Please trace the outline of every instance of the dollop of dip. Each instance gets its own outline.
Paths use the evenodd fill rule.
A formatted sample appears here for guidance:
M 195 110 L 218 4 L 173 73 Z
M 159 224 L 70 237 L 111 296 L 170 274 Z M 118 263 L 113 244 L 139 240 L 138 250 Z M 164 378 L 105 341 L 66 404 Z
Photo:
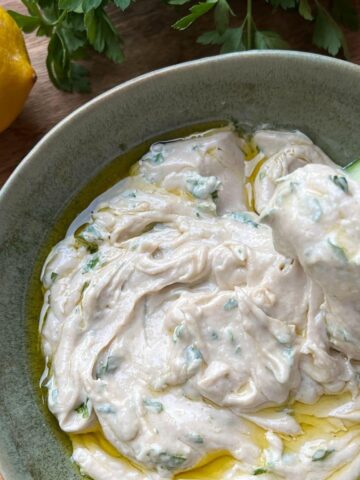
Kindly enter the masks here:
M 45 295 L 40 324 L 43 350 L 47 364 L 48 405 L 63 430 L 72 436 L 74 461 L 94 480 L 154 480 L 158 478 L 248 480 L 259 475 L 262 480 L 286 479 L 297 480 L 358 480 L 360 471 L 360 187 L 301 132 L 258 130 L 250 138 L 239 135 L 231 126 L 194 135 L 181 140 L 155 144 L 136 165 L 131 175 L 97 198 L 71 226 L 66 237 L 52 249 L 41 274 Z

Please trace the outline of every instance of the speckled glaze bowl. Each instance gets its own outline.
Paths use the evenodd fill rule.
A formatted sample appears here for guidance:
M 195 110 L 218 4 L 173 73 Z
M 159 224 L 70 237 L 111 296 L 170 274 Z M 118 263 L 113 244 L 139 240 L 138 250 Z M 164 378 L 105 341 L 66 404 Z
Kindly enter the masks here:
M 164 69 L 143 76 L 112 89 L 79 109 L 51 130 L 27 156 L 0 192 L 0 407 L 0 471 L 6 480 L 69 480 L 81 477 L 70 461 L 69 450 L 42 405 L 30 353 L 36 343 L 36 319 L 28 321 L 29 282 L 41 247 L 56 223 L 59 214 L 80 189 L 125 148 L 130 148 L 150 137 L 186 125 L 213 120 L 235 119 L 255 125 L 264 124 L 287 128 L 298 128 L 306 133 L 341 165 L 360 157 L 360 67 L 325 57 L 308 54 L 270 51 L 233 54 L 209 58 Z

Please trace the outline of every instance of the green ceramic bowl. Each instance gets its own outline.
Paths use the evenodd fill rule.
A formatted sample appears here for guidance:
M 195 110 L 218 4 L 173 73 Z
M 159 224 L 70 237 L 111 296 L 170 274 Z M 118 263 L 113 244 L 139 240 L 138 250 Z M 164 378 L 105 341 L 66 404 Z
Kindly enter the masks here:
M 71 463 L 69 452 L 41 402 L 32 355 L 36 348 L 36 314 L 29 312 L 29 298 L 40 296 L 39 292 L 29 292 L 30 281 L 41 247 L 49 236 L 62 210 L 83 186 L 120 153 L 124 147 L 129 148 L 163 132 L 196 123 L 234 118 L 253 125 L 268 124 L 278 127 L 297 128 L 305 132 L 341 165 L 360 157 L 360 67 L 325 57 L 307 54 L 271 51 L 234 54 L 209 58 L 164 69 L 143 76 L 119 86 L 100 96 L 70 115 L 39 142 L 17 169 L 0 193 L 0 324 L 0 470 L 6 480 L 64 480 L 81 478 Z

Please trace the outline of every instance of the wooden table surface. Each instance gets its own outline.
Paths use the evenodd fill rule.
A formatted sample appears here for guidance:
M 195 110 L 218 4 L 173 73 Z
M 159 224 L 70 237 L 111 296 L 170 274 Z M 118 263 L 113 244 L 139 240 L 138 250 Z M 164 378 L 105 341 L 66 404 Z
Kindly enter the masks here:
M 48 79 L 45 64 L 47 41 L 32 34 L 25 36 L 30 57 L 38 76 L 37 81 L 23 111 L 11 127 L 0 135 L 0 186 L 4 183 L 15 167 L 43 135 L 64 117 L 91 98 L 119 83 L 154 69 L 216 53 L 217 47 L 206 47 L 196 44 L 196 39 L 200 32 L 213 29 L 211 15 L 206 16 L 185 32 L 179 32 L 172 29 L 170 25 L 186 11 L 188 7 L 180 7 L 178 11 L 165 5 L 159 0 L 139 0 L 124 14 L 119 11 L 114 12 L 114 19 L 125 41 L 126 62 L 121 65 L 115 65 L 99 57 L 93 59 L 89 64 L 92 75 L 92 92 L 88 94 L 72 94 L 61 92 L 55 89 Z M 257 26 L 261 28 L 278 30 L 286 38 L 294 49 L 317 52 L 311 43 L 311 28 L 308 22 L 302 20 L 297 13 L 280 11 L 273 14 L 271 8 L 262 0 L 254 0 L 254 9 Z M 360 32 L 347 32 L 346 35 L 350 46 L 351 60 L 360 65 Z M 0 0 L 1 5 L 6 8 L 24 11 L 20 0 Z M 357 7 L 360 14 L 360 0 L 356 0 Z M 246 2 L 239 2 L 240 7 Z
M 4 183 L 15 167 L 34 145 L 50 128 L 75 109 L 93 97 L 117 84 L 154 69 L 216 53 L 216 48 L 199 46 L 195 41 L 200 32 L 212 29 L 212 20 L 210 15 L 202 19 L 186 32 L 177 32 L 169 27 L 187 8 L 174 9 L 163 5 L 160 0 L 139 0 L 124 14 L 116 11 L 114 19 L 122 34 L 125 41 L 126 62 L 122 65 L 115 65 L 99 57 L 95 58 L 89 65 L 92 75 L 93 88 L 91 94 L 70 94 L 61 92 L 55 89 L 48 79 L 45 64 L 47 41 L 43 38 L 38 38 L 33 35 L 26 35 L 26 41 L 30 57 L 39 77 L 21 114 L 11 127 L 0 135 L 0 186 Z M 270 7 L 262 0 L 254 0 L 254 8 L 257 25 L 263 29 L 273 29 L 281 32 L 295 50 L 318 52 L 311 44 L 311 26 L 294 13 L 279 11 L 273 15 Z M 351 60 L 360 65 L 360 32 L 346 32 L 350 48 Z M 20 0 L 2 0 L 1 5 L 6 8 L 24 11 Z M 357 8 L 360 14 L 360 0 L 356 0 Z

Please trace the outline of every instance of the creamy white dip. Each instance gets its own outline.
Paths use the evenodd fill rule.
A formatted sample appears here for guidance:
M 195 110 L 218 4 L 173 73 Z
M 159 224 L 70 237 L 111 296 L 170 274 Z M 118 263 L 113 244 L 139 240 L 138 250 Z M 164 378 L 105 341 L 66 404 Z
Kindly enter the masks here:
M 48 406 L 64 431 L 72 435 L 75 462 L 94 480 L 139 480 L 173 476 L 224 454 L 234 457 L 220 477 L 227 480 L 254 478 L 304 480 L 356 480 L 360 474 L 360 400 L 358 396 L 360 373 L 360 185 L 348 178 L 309 138 L 298 132 L 259 130 L 250 138 L 242 138 L 230 127 L 192 136 L 183 140 L 154 144 L 131 175 L 93 202 L 70 228 L 67 237 L 53 248 L 43 269 L 42 280 L 46 294 L 40 323 L 43 351 L 47 361 Z M 211 478 L 200 472 L 175 478 Z

